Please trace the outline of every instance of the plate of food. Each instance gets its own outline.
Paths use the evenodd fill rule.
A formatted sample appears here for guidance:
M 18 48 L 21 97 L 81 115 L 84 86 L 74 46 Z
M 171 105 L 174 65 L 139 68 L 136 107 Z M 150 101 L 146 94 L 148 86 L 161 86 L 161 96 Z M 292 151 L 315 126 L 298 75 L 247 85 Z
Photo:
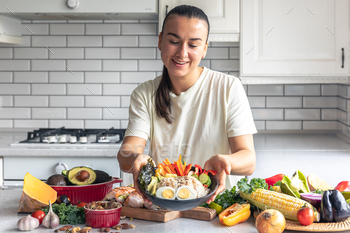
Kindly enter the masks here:
M 216 176 L 215 178 L 216 171 L 208 171 L 204 170 L 198 165 L 187 164 L 181 161 L 181 154 L 179 159 L 172 164 L 167 158 L 163 163 L 155 167 L 152 159 L 150 158 L 147 164 L 142 167 L 138 181 L 141 192 L 154 204 L 164 209 L 179 211 L 190 210 L 204 203 L 214 194 L 218 187 Z

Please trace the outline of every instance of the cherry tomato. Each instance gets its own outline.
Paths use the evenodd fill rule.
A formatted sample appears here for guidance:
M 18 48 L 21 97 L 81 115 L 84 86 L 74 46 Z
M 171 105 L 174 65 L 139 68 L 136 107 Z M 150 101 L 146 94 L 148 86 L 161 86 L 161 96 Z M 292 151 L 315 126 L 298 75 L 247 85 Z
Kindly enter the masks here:
M 84 202 L 80 202 L 77 206 L 77 208 L 83 207 L 87 204 Z
M 297 213 L 297 218 L 300 223 L 305 226 L 307 226 L 313 223 L 314 219 L 314 213 L 312 209 L 308 207 L 302 207 Z
M 40 210 L 35 210 L 37 211 L 33 212 L 31 216 L 39 220 L 39 224 L 42 224 L 42 221 L 44 218 L 46 216 L 44 211 Z

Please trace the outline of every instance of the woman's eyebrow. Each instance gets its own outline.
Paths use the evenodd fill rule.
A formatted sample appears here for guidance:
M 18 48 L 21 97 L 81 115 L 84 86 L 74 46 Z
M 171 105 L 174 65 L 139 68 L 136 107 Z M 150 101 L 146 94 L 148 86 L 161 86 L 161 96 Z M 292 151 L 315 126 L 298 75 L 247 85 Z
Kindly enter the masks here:
M 178 35 L 174 33 L 169 32 L 167 35 L 171 35 L 179 39 L 180 39 L 182 38 Z M 189 40 L 193 41 L 198 40 L 203 40 L 200 38 L 190 38 Z

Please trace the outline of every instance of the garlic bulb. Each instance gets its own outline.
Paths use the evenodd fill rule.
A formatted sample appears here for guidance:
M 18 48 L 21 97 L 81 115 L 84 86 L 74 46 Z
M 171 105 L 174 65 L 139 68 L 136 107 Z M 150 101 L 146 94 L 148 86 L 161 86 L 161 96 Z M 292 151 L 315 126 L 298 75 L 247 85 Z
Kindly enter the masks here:
M 18 220 L 17 225 L 19 229 L 19 230 L 24 231 L 30 231 L 38 227 L 39 225 L 39 220 L 29 215 L 27 216 L 22 218 Z
M 47 228 L 54 228 L 58 226 L 59 224 L 59 219 L 57 215 L 52 211 L 52 208 L 51 201 L 49 201 L 49 210 L 47 214 L 44 218 L 41 224 Z

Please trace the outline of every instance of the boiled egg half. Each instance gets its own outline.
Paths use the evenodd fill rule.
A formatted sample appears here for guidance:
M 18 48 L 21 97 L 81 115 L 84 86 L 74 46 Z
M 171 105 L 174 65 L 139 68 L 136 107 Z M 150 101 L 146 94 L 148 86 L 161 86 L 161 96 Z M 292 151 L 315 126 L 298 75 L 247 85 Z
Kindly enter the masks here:
M 171 187 L 163 187 L 159 188 L 156 192 L 156 197 L 165 199 L 174 200 L 175 198 L 175 189 Z
M 197 193 L 195 189 L 189 186 L 182 186 L 178 188 L 176 194 L 176 198 L 179 200 L 186 200 L 193 199 L 197 198 Z

